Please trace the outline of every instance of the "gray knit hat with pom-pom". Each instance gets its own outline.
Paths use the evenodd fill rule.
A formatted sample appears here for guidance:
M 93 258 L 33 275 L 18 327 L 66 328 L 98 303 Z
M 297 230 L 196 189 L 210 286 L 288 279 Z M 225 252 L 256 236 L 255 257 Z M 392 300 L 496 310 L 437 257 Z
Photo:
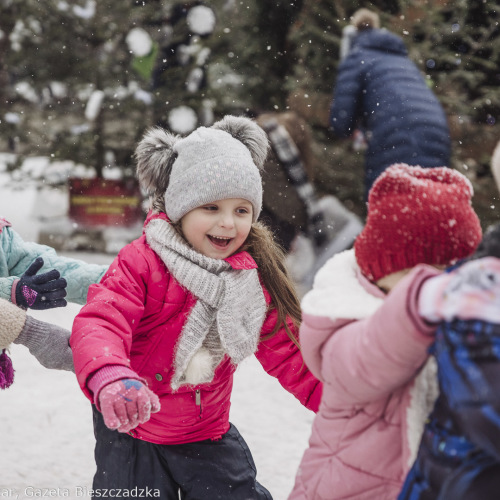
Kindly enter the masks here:
M 262 206 L 262 184 L 260 172 L 263 166 L 269 147 L 267 135 L 255 122 L 247 118 L 228 115 L 211 127 L 200 127 L 184 138 L 173 135 L 160 128 L 154 128 L 148 131 L 136 149 L 137 173 L 141 186 L 149 192 L 153 199 L 153 209 L 159 210 L 163 208 L 172 222 L 177 222 L 186 214 L 195 208 L 219 200 L 231 198 L 241 198 L 249 201 L 253 207 L 253 221 L 257 220 Z

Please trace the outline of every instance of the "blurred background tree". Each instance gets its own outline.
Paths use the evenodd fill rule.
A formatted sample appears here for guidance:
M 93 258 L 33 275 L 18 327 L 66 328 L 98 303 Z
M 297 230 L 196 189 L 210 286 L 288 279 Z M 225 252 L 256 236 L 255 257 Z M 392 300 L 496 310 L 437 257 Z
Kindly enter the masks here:
M 108 166 L 118 165 L 125 174 L 133 174 L 132 153 L 145 128 L 158 123 L 182 135 L 200 125 L 208 125 L 228 112 L 256 114 L 262 111 L 294 109 L 313 127 L 318 165 L 316 184 L 320 191 L 337 195 L 350 209 L 363 213 L 362 190 L 363 157 L 352 149 L 351 141 L 335 139 L 328 131 L 328 112 L 337 70 L 341 33 L 353 12 L 363 6 L 379 12 L 383 26 L 400 35 L 449 115 L 453 141 L 453 166 L 469 176 L 476 189 L 476 202 L 485 224 L 498 220 L 493 201 L 498 198 L 492 187 L 489 158 L 499 136 L 497 122 L 500 110 L 498 1 L 434 0 L 287 0 L 222 0 L 204 1 L 144 0 L 0 0 L 2 11 L 0 22 L 0 149 L 22 155 L 44 155 L 56 159 L 67 158 L 93 167 L 100 177 Z
M 7 85 L 2 91 L 6 98 L 2 102 L 3 122 L 12 125 L 2 133 L 3 146 L 22 154 L 33 155 L 46 155 L 56 159 L 68 159 L 94 167 L 99 177 L 104 167 L 118 162 L 123 165 L 130 163 L 130 143 L 136 141 L 142 129 L 150 124 L 149 111 L 151 98 L 141 92 L 143 84 L 131 70 L 133 55 L 127 44 L 127 36 L 134 27 L 142 25 L 142 16 L 149 16 L 150 9 L 144 6 L 140 12 L 132 3 L 117 0 L 68 2 L 53 0 L 3 0 L 2 17 L 0 21 L 3 41 L 8 40 L 9 44 L 2 53 L 3 68 Z

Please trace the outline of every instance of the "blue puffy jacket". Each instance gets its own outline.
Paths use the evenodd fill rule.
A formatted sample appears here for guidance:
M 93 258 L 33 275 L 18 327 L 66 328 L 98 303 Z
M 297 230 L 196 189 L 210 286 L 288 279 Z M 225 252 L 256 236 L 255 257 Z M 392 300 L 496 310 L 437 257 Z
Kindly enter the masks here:
M 450 156 L 450 141 L 448 123 L 444 112 L 438 100 L 429 88 L 416 65 L 407 56 L 407 50 L 401 38 L 383 29 L 371 29 L 360 32 L 354 39 L 351 51 L 340 65 L 330 115 L 330 124 L 335 134 L 341 137 L 349 137 L 357 127 L 365 133 L 367 141 L 365 182 L 367 192 L 378 175 L 393 163 L 404 163 L 426 167 L 449 166 Z
M 426 424 L 416 460 L 408 475 L 398 500 L 495 500 L 499 498 L 500 480 L 500 325 L 478 320 L 455 320 L 441 323 L 436 332 L 434 354 L 438 363 L 438 374 L 440 395 Z

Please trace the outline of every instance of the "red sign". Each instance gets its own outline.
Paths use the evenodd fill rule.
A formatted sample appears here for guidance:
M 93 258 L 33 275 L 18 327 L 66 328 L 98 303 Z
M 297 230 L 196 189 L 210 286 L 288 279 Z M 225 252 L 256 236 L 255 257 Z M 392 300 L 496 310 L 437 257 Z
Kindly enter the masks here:
M 135 179 L 125 180 L 107 180 L 99 178 L 87 179 L 71 178 L 69 182 L 69 215 L 70 219 L 82 226 L 120 226 L 125 227 L 132 226 L 143 221 L 145 217 L 141 207 L 142 199 L 138 184 Z

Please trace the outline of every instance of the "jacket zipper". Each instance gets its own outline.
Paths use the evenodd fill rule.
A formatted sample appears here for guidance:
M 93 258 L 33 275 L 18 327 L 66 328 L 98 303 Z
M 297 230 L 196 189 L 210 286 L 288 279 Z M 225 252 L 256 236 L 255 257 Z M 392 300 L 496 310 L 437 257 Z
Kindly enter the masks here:
M 198 388 L 195 392 L 195 403 L 198 407 L 199 405 L 199 417 L 200 419 L 202 418 L 202 414 L 201 397 L 201 392 Z

